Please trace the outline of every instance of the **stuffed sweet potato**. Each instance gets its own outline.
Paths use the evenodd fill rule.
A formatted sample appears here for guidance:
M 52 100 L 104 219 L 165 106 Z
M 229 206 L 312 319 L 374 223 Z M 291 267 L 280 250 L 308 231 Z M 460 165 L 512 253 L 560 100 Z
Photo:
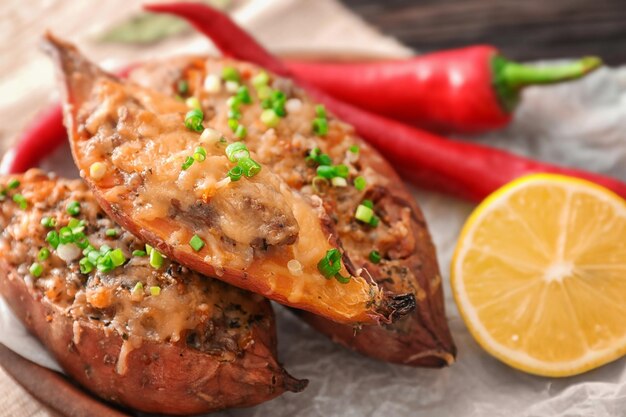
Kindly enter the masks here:
M 183 102 L 131 83 L 123 82 L 104 72 L 89 62 L 73 47 L 48 36 L 48 46 L 58 65 L 63 81 L 65 118 L 74 160 L 104 211 L 127 230 L 154 246 L 171 258 L 192 269 L 291 306 L 313 312 L 334 321 L 346 323 L 368 323 L 389 322 L 413 309 L 415 305 L 414 294 L 385 294 L 368 275 L 361 276 L 343 251 L 332 221 L 320 199 L 306 196 L 290 188 L 285 181 L 268 167 L 259 165 L 256 161 L 259 157 L 240 140 L 246 136 L 245 127 L 239 126 L 230 139 L 203 125 L 204 114 L 197 106 L 190 109 Z
M 35 169 L 22 176 L 0 177 L 0 291 L 13 310 L 35 336 L 39 338 L 69 375 L 86 388 L 103 398 L 140 411 L 169 414 L 197 414 L 229 407 L 251 406 L 270 399 L 286 391 L 300 391 L 307 384 L 288 375 L 276 360 L 276 337 L 273 311 L 267 300 L 196 273 L 161 256 L 107 218 L 82 180 L 58 180 Z
M 440 366 L 452 363 L 456 352 L 445 317 L 441 278 L 433 245 L 423 216 L 413 197 L 390 165 L 372 148 L 356 135 L 353 129 L 330 115 L 324 116 L 304 92 L 289 80 L 272 75 L 253 65 L 231 60 L 197 57 L 181 57 L 144 64 L 134 69 L 129 76 L 130 80 L 169 95 L 188 100 L 195 96 L 208 118 L 209 125 L 228 132 L 232 97 L 237 95 L 230 90 L 234 77 L 253 94 L 253 104 L 240 106 L 241 118 L 237 121 L 247 127 L 246 145 L 257 156 L 260 163 L 270 168 L 292 188 L 311 198 L 320 198 L 331 218 L 338 236 L 353 265 L 371 275 L 383 290 L 398 294 L 413 293 L 418 301 L 416 311 L 393 323 L 381 326 L 364 326 L 356 332 L 354 326 L 335 323 L 315 314 L 297 312 L 301 317 L 315 328 L 343 345 L 380 360 L 415 366 Z M 345 182 L 339 177 L 323 178 L 329 166 L 348 166 L 349 172 Z M 271 98 L 278 92 L 285 94 L 285 107 L 276 109 Z M 369 223 L 358 211 L 367 212 L 361 206 L 372 203 L 373 212 Z M 263 119 L 268 110 L 285 111 L 277 120 Z M 328 131 L 320 135 L 318 120 L 324 120 Z

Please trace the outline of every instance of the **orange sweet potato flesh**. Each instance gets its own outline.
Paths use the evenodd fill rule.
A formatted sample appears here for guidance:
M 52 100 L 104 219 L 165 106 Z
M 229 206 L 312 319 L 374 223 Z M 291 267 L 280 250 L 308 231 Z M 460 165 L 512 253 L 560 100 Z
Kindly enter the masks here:
M 156 248 L 167 257 L 203 274 L 213 276 L 230 284 L 262 295 L 286 305 L 308 311 L 334 321 L 348 324 L 390 322 L 415 308 L 414 294 L 385 294 L 371 278 L 358 276 L 347 253 L 343 253 L 341 275 L 350 277 L 348 284 L 325 278 L 316 265 L 330 249 L 342 249 L 324 205 L 318 200 L 308 198 L 289 187 L 282 178 L 265 165 L 257 176 L 224 184 L 228 171 L 234 164 L 224 155 L 225 141 L 204 142 L 200 134 L 185 127 L 185 114 L 189 109 L 181 101 L 137 85 L 120 81 L 89 62 L 73 47 L 48 36 L 48 47 L 57 64 L 63 83 L 65 120 L 75 163 L 105 212 L 127 230 Z M 206 148 L 207 159 L 182 170 L 183 163 L 200 144 Z M 104 164 L 107 173 L 101 178 L 90 176 L 90 169 L 94 163 Z M 206 244 L 197 251 L 188 243 L 195 234 Z M 302 268 L 296 274 L 287 266 L 294 258 Z
M 314 105 L 304 92 L 288 80 L 271 75 L 270 86 L 284 91 L 300 104 L 297 115 L 289 114 L 274 128 L 261 134 L 250 134 L 246 141 L 248 147 L 259 155 L 259 162 L 273 169 L 291 187 L 305 194 L 319 195 L 333 220 L 334 227 L 354 266 L 367 270 L 384 290 L 398 294 L 410 292 L 416 295 L 417 305 L 415 311 L 392 324 L 380 326 L 364 326 L 356 332 L 353 326 L 333 322 L 321 316 L 301 311 L 297 312 L 301 318 L 331 339 L 363 354 L 384 361 L 414 366 L 443 366 L 453 362 L 456 351 L 445 316 L 441 277 L 438 267 L 435 250 L 424 217 L 414 199 L 392 167 L 372 148 L 355 134 L 352 128 L 330 117 L 328 136 L 321 138 L 311 133 L 309 123 L 300 123 L 299 118 L 314 118 Z M 198 98 L 206 111 L 213 111 L 212 123 L 220 128 L 226 125 L 227 101 L 230 94 L 226 91 L 207 91 L 203 82 L 209 76 L 219 76 L 224 66 L 232 66 L 238 70 L 244 82 L 254 91 L 249 81 L 262 70 L 255 65 L 229 60 L 201 57 L 176 57 L 143 64 L 129 74 L 131 80 L 171 96 L 179 94 L 178 87 L 180 80 L 186 81 L 189 88 L 188 94 Z M 361 191 L 352 186 L 315 191 L 310 187 L 316 168 L 307 163 L 305 156 L 316 147 L 331 157 L 334 163 L 347 163 L 351 168 L 351 179 L 362 175 L 367 181 L 367 186 Z M 354 220 L 354 211 L 363 199 L 371 199 L 381 222 L 375 229 Z M 260 110 L 252 107 L 243 114 L 245 124 L 253 126 Z M 368 256 L 373 249 L 381 253 L 381 261 L 375 264 Z M 359 149 L 358 158 L 350 152 L 350 147 L 356 145 Z
M 273 310 L 266 299 L 193 272 L 168 260 L 158 269 L 151 267 L 145 257 L 131 257 L 131 251 L 143 248 L 144 244 L 105 216 L 88 188 L 79 180 L 66 180 L 50 177 L 37 169 L 20 176 L 0 177 L 0 188 L 5 189 L 10 180 L 18 179 L 20 184 L 0 206 L 0 292 L 16 315 L 53 355 L 68 375 L 88 390 L 106 400 L 143 412 L 182 415 L 205 413 L 226 408 L 252 406 L 271 399 L 287 391 L 301 391 L 307 383 L 291 377 L 276 360 L 276 331 Z M 43 217 L 55 218 L 57 231 L 70 221 L 65 207 L 72 201 L 80 202 L 81 212 L 77 218 L 87 222 L 85 232 L 91 244 L 98 247 L 105 243 L 124 252 L 128 260 L 125 264 L 109 272 L 92 271 L 84 274 L 79 271 L 79 257 L 68 263 L 44 240 L 50 229 L 40 224 Z M 9 198 L 18 192 L 26 198 L 27 206 L 24 210 Z M 37 278 L 28 270 L 34 261 L 42 266 L 42 274 Z M 44 260 L 38 259 L 39 248 L 50 248 L 50 256 Z M 155 296 L 148 291 L 148 286 L 159 286 L 160 294 Z M 119 232 L 115 238 L 107 237 L 105 231 L 112 228 Z M 132 290 L 137 282 L 142 282 L 145 288 L 140 292 Z

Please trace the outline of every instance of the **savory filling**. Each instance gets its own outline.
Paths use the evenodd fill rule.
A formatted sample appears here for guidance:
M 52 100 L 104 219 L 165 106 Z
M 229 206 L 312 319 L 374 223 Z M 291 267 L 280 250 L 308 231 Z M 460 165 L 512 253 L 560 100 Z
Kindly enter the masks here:
M 56 306 L 75 321 L 103 327 L 107 331 L 113 331 L 135 346 L 143 341 L 182 343 L 200 351 L 224 356 L 224 360 L 232 359 L 251 343 L 250 327 L 253 323 L 269 320 L 259 296 L 249 294 L 215 280 L 204 277 L 167 259 L 155 249 L 142 243 L 105 216 L 90 192 L 81 181 L 50 179 L 34 169 L 22 177 L 23 185 L 17 178 L 0 185 L 0 257 L 10 265 L 9 272 L 24 280 L 34 297 L 41 297 Z

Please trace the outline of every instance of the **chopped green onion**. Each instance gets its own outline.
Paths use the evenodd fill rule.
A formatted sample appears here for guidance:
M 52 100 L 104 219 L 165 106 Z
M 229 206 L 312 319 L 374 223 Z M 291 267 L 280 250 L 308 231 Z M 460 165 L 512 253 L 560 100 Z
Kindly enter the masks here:
M 51 228 L 52 228 L 56 226 L 56 219 L 51 217 L 44 217 L 41 219 L 41 223 L 44 227 Z
M 181 95 L 185 95 L 187 94 L 189 90 L 189 86 L 187 81 L 183 79 L 182 79 L 178 81 L 177 88 L 179 94 Z
M 254 176 L 258 174 L 261 170 L 261 165 L 252 159 L 248 157 L 249 158 L 243 158 L 238 161 L 238 165 L 242 170 L 244 175 L 249 178 Z
M 189 97 L 185 102 L 186 105 L 191 109 L 196 109 L 201 111 L 202 109 L 201 104 L 198 98 L 196 97 Z
M 202 125 L 204 115 L 202 111 L 196 108 L 193 108 L 186 114 L 184 123 L 187 128 L 195 131 L 199 132 L 203 131 L 204 127 Z
M 241 103 L 246 104 L 251 104 L 252 100 L 249 92 L 248 87 L 247 87 L 243 85 L 239 87 L 237 91 L 236 96 L 240 101 Z
M 326 165 L 321 165 L 317 167 L 317 175 L 324 178 L 331 179 L 335 177 L 336 175 L 334 167 Z
M 361 204 L 372 209 L 374 208 L 374 205 L 372 201 L 368 199 L 366 199 L 362 201 Z
M 202 162 L 206 160 L 207 152 L 206 154 L 206 149 L 202 147 L 196 147 L 196 148 L 193 155 L 193 159 L 197 161 L 198 162 Z
M 236 132 L 239 126 L 239 122 L 235 119 L 228 119 L 228 125 L 232 132 Z
M 334 276 L 337 281 L 343 284 L 348 284 L 350 281 L 350 277 L 345 277 L 343 276 L 339 273 L 338 273 Z
M 59 240 L 61 244 L 73 243 L 74 240 L 73 235 L 72 229 L 69 227 L 62 227 L 59 231 Z
M 153 247 L 151 245 L 147 244 L 145 246 L 147 255 L 149 256 L 151 253 L 153 249 Z
M 343 178 L 347 178 L 349 175 L 349 167 L 343 164 L 340 164 L 333 167 L 335 172 L 335 176 Z
M 152 296 L 159 296 L 161 292 L 161 288 L 158 286 L 151 286 L 150 288 L 150 292 Z
M 246 127 L 240 124 L 234 133 L 235 137 L 236 137 L 240 139 L 244 139 L 247 135 L 247 131 Z
M 8 189 L 15 189 L 19 187 L 20 185 L 20 181 L 16 179 L 12 179 L 8 184 Z
M 361 191 L 365 189 L 367 184 L 365 177 L 359 176 L 354 179 L 354 185 L 357 190 Z
M 334 187 L 346 187 L 348 184 L 346 179 L 341 177 L 335 177 L 331 179 L 331 182 Z
M 37 256 L 38 260 L 43 261 L 47 260 L 48 259 L 50 255 L 50 251 L 46 248 L 41 248 Z
M 67 206 L 66 211 L 69 215 L 74 216 L 78 216 L 76 215 L 80 214 L 81 206 L 80 208 L 80 203 L 76 201 L 71 201 Z
M 106 236 L 109 237 L 116 237 L 118 233 L 116 229 L 107 229 L 105 233 Z
M 46 240 L 55 250 L 57 248 L 60 242 L 59 239 L 59 234 L 55 231 L 54 230 L 47 233 Z
M 316 176 L 312 181 L 312 186 L 313 190 L 317 193 L 324 192 L 325 190 L 328 186 L 328 180 L 325 178 L 318 176 Z
M 43 266 L 38 263 L 34 263 L 30 266 L 29 270 L 30 274 L 37 278 L 40 277 L 43 271 Z
M 126 261 L 126 259 L 121 249 L 118 248 L 110 252 L 109 255 L 115 267 L 123 265 Z
M 371 225 L 369 226 L 375 227 L 379 225 L 380 220 L 377 216 L 373 216 L 369 223 Z
M 142 282 L 137 282 L 135 286 L 134 286 L 132 290 L 132 294 L 137 295 L 143 293 L 143 287 L 144 289 Z
M 315 110 L 316 116 L 319 118 L 327 119 L 326 111 L 325 107 L 323 105 L 319 104 L 320 105 L 316 105 Z
M 161 253 L 154 249 L 152 249 L 150 253 L 150 264 L 153 268 L 158 269 L 163 265 L 163 257 Z
M 319 165 L 332 165 L 332 161 L 331 157 L 327 154 L 321 153 L 321 152 L 320 148 L 315 148 L 310 151 L 308 156 L 306 157 L 307 161 L 311 161 L 316 163 Z
M 349 147 L 349 151 L 354 154 L 356 154 L 358 155 L 360 151 L 360 149 L 358 145 L 353 145 Z
M 95 265 L 100 257 L 101 257 L 101 253 L 99 251 L 95 250 L 92 251 L 87 254 L 87 256 L 88 260 Z
M 239 82 L 240 78 L 240 75 L 237 69 L 233 67 L 227 66 L 229 67 L 224 67 L 222 70 L 222 79 L 226 81 L 230 81 Z
M 194 234 L 194 235 L 189 242 L 190 246 L 197 252 L 201 250 L 205 245 L 205 242 L 196 234 Z
M 83 274 L 87 274 L 91 272 L 94 268 L 94 265 L 88 258 L 84 257 L 79 261 L 79 265 L 80 271 Z
M 261 104 L 262 108 L 270 108 L 271 106 L 271 101 L 269 100 L 271 96 L 272 92 L 272 90 L 269 86 L 265 85 L 257 88 L 257 93 L 258 97 L 262 100 Z
M 100 252 L 103 254 L 105 254 L 111 251 L 112 250 L 109 246 L 105 244 L 100 247 Z
M 369 259 L 372 263 L 376 264 L 380 263 L 381 259 L 381 256 L 379 252 L 375 250 L 372 250 L 369 255 Z
M 230 144 L 226 147 L 225 151 L 226 155 L 231 162 L 236 162 L 243 158 L 249 158 L 250 155 L 246 144 L 240 141 L 238 141 Z
M 139 257 L 145 257 L 147 255 L 145 251 L 141 250 L 135 250 L 132 252 L 132 256 Z
M 97 270 L 103 272 L 110 272 L 115 266 L 109 252 L 108 254 L 102 255 L 97 259 L 96 266 Z
M 272 93 L 271 97 L 270 97 L 273 102 L 278 102 L 278 103 L 282 102 L 284 105 L 284 101 L 285 103 L 287 98 L 286 95 L 282 91 L 278 90 L 274 90 Z
M 84 231 L 86 223 L 84 220 L 79 220 L 75 218 L 71 218 L 68 223 L 68 226 L 72 231 L 75 235 L 76 234 Z
M 184 161 L 181 166 L 182 171 L 183 170 L 186 170 L 190 168 L 193 164 L 194 162 L 194 158 L 192 157 L 186 157 Z
M 374 212 L 371 208 L 361 204 L 357 208 L 355 214 L 355 218 L 365 223 L 370 223 L 370 222 L 374 216 Z
M 13 195 L 12 200 L 16 203 L 17 203 L 20 208 L 24 210 L 27 208 L 28 204 L 27 200 L 26 199 L 23 195 L 18 193 L 18 194 Z
M 267 109 L 262 112 L 262 113 L 260 117 L 261 122 L 266 125 L 266 126 L 271 128 L 277 126 L 280 121 L 279 117 L 273 109 Z
M 236 96 L 232 96 L 227 99 L 226 103 L 230 110 L 239 110 L 242 102 L 240 98 Z
M 228 111 L 228 115 L 227 115 L 229 120 L 237 120 L 241 119 L 242 115 L 242 114 L 240 111 L 231 109 L 231 110 Z
M 229 170 L 227 174 L 231 181 L 236 181 L 240 180 L 240 179 L 243 174 L 243 170 L 240 166 L 236 166 Z
M 0 191 L 0 201 L 4 201 L 6 199 L 7 193 L 7 189 L 3 189 L 1 190 Z
M 268 73 L 264 71 L 261 71 L 253 77 L 251 81 L 252 81 L 253 86 L 257 89 L 261 89 L 259 88 L 266 86 L 269 82 L 269 77 Z
M 333 277 L 338 274 L 341 269 L 341 254 L 338 249 L 332 249 L 328 250 L 324 257 L 318 262 L 317 267 L 322 274 L 325 278 L 329 279 Z
M 97 181 L 101 179 L 105 176 L 107 167 L 105 163 L 99 162 L 95 162 L 91 164 L 90 169 L 90 177 Z
M 313 131 L 317 136 L 325 136 L 328 132 L 328 124 L 326 119 L 320 118 L 315 118 L 313 121 L 312 125 Z
M 95 251 L 95 248 L 90 244 L 88 244 L 84 249 L 82 253 L 83 253 L 84 256 L 87 256 L 90 252 Z

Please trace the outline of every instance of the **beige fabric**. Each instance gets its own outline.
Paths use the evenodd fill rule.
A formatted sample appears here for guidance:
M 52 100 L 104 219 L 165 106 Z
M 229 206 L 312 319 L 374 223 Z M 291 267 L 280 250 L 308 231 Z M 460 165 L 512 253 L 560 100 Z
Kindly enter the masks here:
M 149 48 L 96 44 L 94 36 L 110 24 L 136 12 L 140 8 L 141 1 L 117 0 L 98 1 L 84 0 L 65 1 L 61 0 L 1 0 L 0 5 L 0 152 L 0 157 L 14 141 L 17 134 L 29 120 L 55 96 L 53 70 L 50 60 L 42 54 L 38 47 L 43 31 L 49 29 L 57 35 L 77 43 L 92 59 L 107 65 L 138 60 L 175 53 L 202 53 L 209 48 L 208 42 L 200 36 L 194 35 L 175 38 Z M 314 54 L 329 52 L 333 55 L 349 54 L 356 55 L 400 56 L 409 54 L 409 50 L 375 32 L 332 0 L 234 0 L 237 7 L 235 14 L 236 19 L 253 32 L 261 42 L 280 52 Z M 0 369 L 0 417 L 43 417 L 52 415 L 22 389 Z M 280 16 L 281 24 L 276 25 L 276 16 Z

